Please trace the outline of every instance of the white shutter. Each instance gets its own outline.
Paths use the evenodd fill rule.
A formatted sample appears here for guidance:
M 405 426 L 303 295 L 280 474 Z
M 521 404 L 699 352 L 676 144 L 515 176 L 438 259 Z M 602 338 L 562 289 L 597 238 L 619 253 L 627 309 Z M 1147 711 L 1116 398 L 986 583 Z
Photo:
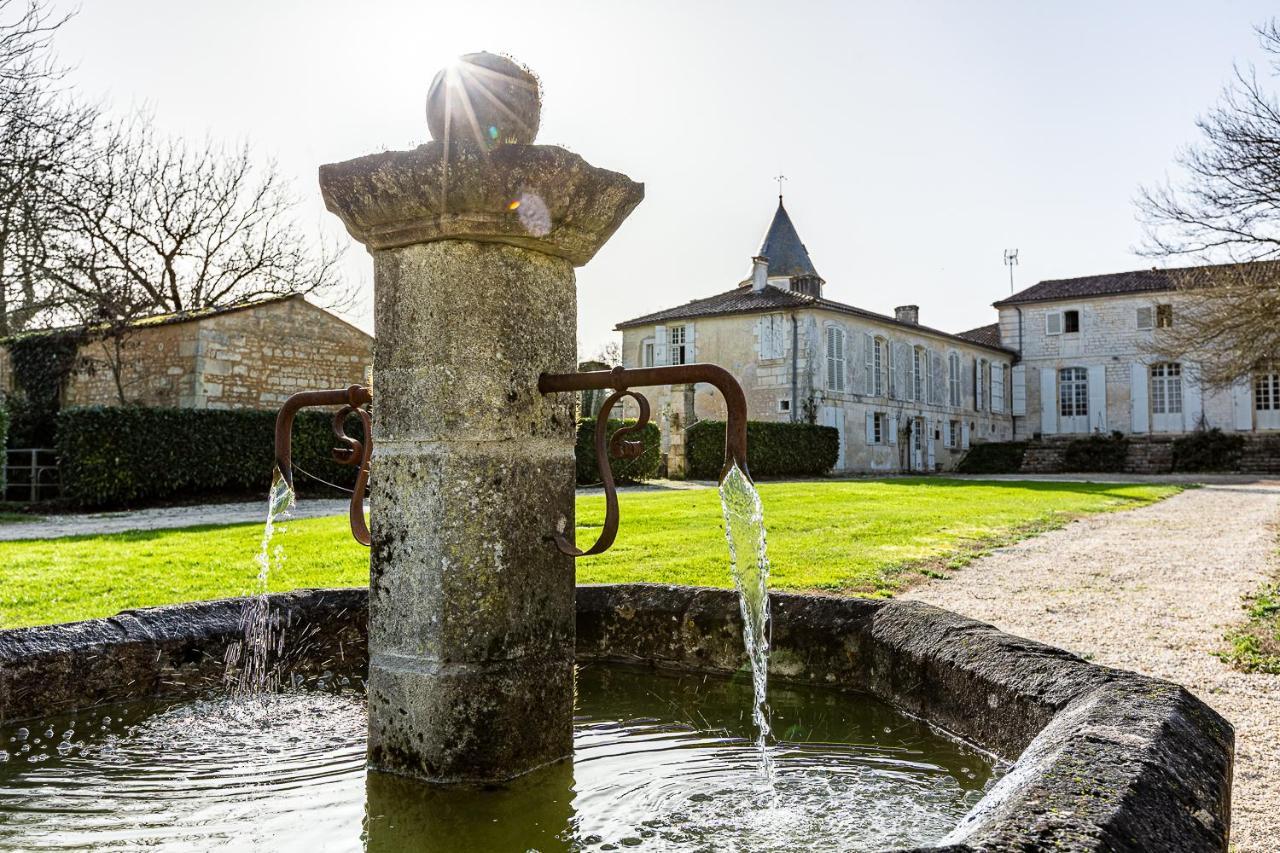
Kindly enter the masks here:
M 874 351 L 875 341 L 873 336 L 869 333 L 864 333 L 864 349 L 865 375 L 865 394 L 869 396 L 874 395 L 875 391 L 874 358 Z
M 1004 364 L 993 363 L 991 366 L 991 411 L 997 413 L 1003 413 L 1004 409 Z
M 1107 428 L 1106 407 L 1106 388 L 1105 365 L 1088 366 L 1088 390 L 1089 422 L 1091 430 L 1105 432 Z
M 1048 312 L 1045 316 L 1046 326 L 1045 335 L 1058 335 L 1062 333 L 1063 323 L 1063 313 L 1059 311 L 1057 312 Z
M 697 362 L 696 351 L 695 328 L 695 324 L 691 322 L 685 325 L 685 363 L 693 363 Z
M 961 449 L 969 449 L 970 445 L 970 427 L 968 421 L 961 421 Z
M 1194 430 L 1198 425 L 1202 416 L 1202 395 L 1199 368 L 1197 364 L 1183 362 L 1181 370 L 1181 375 L 1184 429 L 1188 431 Z
M 1147 365 L 1135 362 L 1130 364 L 1131 380 L 1130 394 L 1131 400 L 1132 421 L 1131 428 L 1134 433 L 1145 433 L 1149 431 L 1149 388 L 1148 381 L 1149 375 Z
M 974 399 L 975 411 L 982 411 L 984 406 L 984 386 L 985 386 L 981 359 L 974 358 L 974 384 L 975 392 Z
M 655 366 L 663 366 L 668 364 L 668 331 L 666 326 L 659 325 L 655 327 L 654 362 Z
M 1056 371 L 1050 368 L 1043 367 L 1039 369 L 1040 381 L 1041 427 L 1042 434 L 1049 435 L 1057 433 L 1057 423 L 1058 405 L 1056 383 Z
M 1234 428 L 1238 431 L 1251 431 L 1253 427 L 1253 398 L 1251 377 L 1247 376 L 1237 379 L 1232 385 L 1232 403 Z
M 762 361 L 772 357 L 770 353 L 772 326 L 771 321 L 771 315 L 763 315 L 757 320 L 757 326 L 758 358 Z
M 910 346 L 904 342 L 895 342 L 892 347 L 895 351 L 894 363 L 897 399 L 910 399 L 912 395 L 910 390 L 912 379 L 911 371 L 912 367 L 911 362 L 912 351 Z
M 1011 367 L 1011 413 L 1016 416 L 1026 416 L 1026 391 L 1025 380 L 1026 366 L 1021 364 Z
M 894 445 L 898 444 L 898 419 L 896 415 L 890 415 L 887 420 L 888 422 L 888 443 Z
M 875 414 L 871 411 L 866 411 L 865 416 L 866 444 L 871 445 L 875 444 L 874 424 Z
M 931 381 L 930 392 L 930 403 L 941 406 L 945 401 L 945 390 L 946 386 L 943 354 L 938 352 L 930 351 L 930 358 L 931 371 L 930 376 Z
M 886 359 L 887 388 L 885 388 L 885 396 L 893 399 L 897 399 L 896 348 L 892 342 L 886 339 L 883 344 L 882 358 Z
M 935 436 L 933 422 L 927 419 L 924 422 L 926 431 L 927 451 L 927 470 L 932 472 L 935 468 L 936 464 Z
M 1137 308 L 1136 323 L 1136 328 L 1140 330 L 1149 330 L 1153 328 L 1153 308 L 1149 306 Z

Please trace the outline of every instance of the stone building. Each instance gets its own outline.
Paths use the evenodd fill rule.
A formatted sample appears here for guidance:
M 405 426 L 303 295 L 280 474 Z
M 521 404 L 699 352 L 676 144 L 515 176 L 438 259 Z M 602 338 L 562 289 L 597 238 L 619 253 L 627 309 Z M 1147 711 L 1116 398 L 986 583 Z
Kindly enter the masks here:
M 63 392 L 63 406 L 120 405 L 113 364 L 119 364 L 126 402 L 145 406 L 220 409 L 274 409 L 293 392 L 363 383 L 372 363 L 373 337 L 307 300 L 301 295 L 287 295 L 214 309 L 156 316 L 136 321 L 120 339 L 121 351 L 117 355 L 110 341 L 89 341 L 81 346 L 77 367 L 69 377 Z M 6 351 L 0 365 L 6 390 L 14 385 Z
M 1202 426 L 1240 433 L 1280 432 L 1280 367 L 1256 371 L 1228 388 L 1205 387 L 1198 379 L 1200 365 L 1213 357 L 1208 351 L 1171 363 L 1150 354 L 1162 330 L 1176 324 L 1186 297 L 1176 291 L 1175 276 L 1182 271 L 1153 269 L 1133 272 L 1044 281 L 995 303 L 1000 321 L 990 330 L 995 340 L 1021 357 L 1013 370 L 1015 432 L 1018 438 L 1042 437 L 1114 431 L 1149 436 L 1184 433 Z
M 706 362 L 721 364 L 743 383 L 752 420 L 807 421 L 835 427 L 841 436 L 836 471 L 931 471 L 952 469 L 971 442 L 1005 440 L 1012 438 L 1010 369 L 1015 353 L 1001 346 L 989 328 L 957 335 L 921 324 L 918 306 L 902 306 L 892 318 L 825 297 L 826 281 L 818 273 L 780 198 L 779 205 L 747 279 L 728 291 L 619 323 L 624 367 Z M 723 399 L 708 385 L 692 389 L 668 386 L 647 391 L 667 444 L 681 445 L 680 429 L 697 418 L 724 417 Z M 679 471 L 678 451 L 673 466 Z

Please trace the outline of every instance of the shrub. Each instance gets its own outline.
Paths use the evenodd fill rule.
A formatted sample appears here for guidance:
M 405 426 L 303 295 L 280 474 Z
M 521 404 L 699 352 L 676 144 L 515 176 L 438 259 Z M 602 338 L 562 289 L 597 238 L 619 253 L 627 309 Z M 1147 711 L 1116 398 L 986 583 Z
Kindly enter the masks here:
M 1067 472 L 1119 472 L 1125 470 L 1128 451 L 1129 441 L 1121 432 L 1113 432 L 1110 436 L 1095 435 L 1070 441 L 1065 448 L 1063 460 L 1063 470 Z
M 610 459 L 611 467 L 615 481 L 620 483 L 639 482 L 657 477 L 661 466 L 660 431 L 656 424 L 649 422 L 639 436 L 643 446 L 643 452 L 635 459 Z M 601 482 L 594 445 L 594 434 L 597 418 L 581 418 L 578 423 L 575 451 L 576 457 L 576 480 L 579 485 L 597 485 Z M 622 426 L 636 424 L 635 420 L 610 419 L 607 429 L 609 437 Z M 629 439 L 636 440 L 634 433 Z
M 1201 429 L 1173 441 L 1173 471 L 1228 471 L 1238 469 L 1240 458 L 1245 446 L 1245 438 L 1240 435 L 1227 435 L 1217 427 L 1207 430 Z
M 749 421 L 747 427 L 748 464 L 752 477 L 815 476 L 828 472 L 837 462 L 839 450 L 839 434 L 835 428 L 804 423 Z M 703 420 L 686 429 L 686 449 L 689 477 L 695 479 L 717 479 L 723 467 L 725 421 Z
M 63 498 L 83 507 L 108 506 L 218 492 L 267 493 L 274 464 L 274 412 L 179 409 L 86 407 L 65 409 L 57 415 L 57 445 Z M 310 475 L 347 488 L 354 483 L 356 468 L 333 463 L 329 452 L 336 443 L 331 431 L 331 411 L 300 411 L 295 420 L 291 461 L 306 473 L 296 473 L 295 485 L 301 490 L 333 491 L 310 481 Z M 347 425 L 359 439 L 359 422 L 352 419 Z
M 991 442 L 987 443 L 974 443 L 955 469 L 960 473 L 973 474 L 993 474 L 1016 473 L 1020 471 L 1027 446 L 1025 442 Z

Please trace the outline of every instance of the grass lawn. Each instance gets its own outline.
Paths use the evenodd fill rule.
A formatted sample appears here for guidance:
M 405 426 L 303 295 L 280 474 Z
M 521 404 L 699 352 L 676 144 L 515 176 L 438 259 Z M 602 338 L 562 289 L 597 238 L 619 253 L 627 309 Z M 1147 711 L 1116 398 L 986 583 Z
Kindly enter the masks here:
M 864 594 L 890 594 L 911 577 L 962 564 L 984 549 L 1060 524 L 1078 515 L 1141 506 L 1174 493 L 1179 487 L 1051 482 L 981 482 L 927 478 L 761 484 L 775 588 L 832 590 Z M 15 627 L 111 615 L 128 608 L 241 594 L 253 589 L 261 530 L 259 525 L 235 525 L 0 543 L 0 627 Z M 603 555 L 578 560 L 579 582 L 657 582 L 726 586 L 730 583 L 720 507 L 714 489 L 626 493 L 620 495 L 622 522 L 615 546 Z M 344 517 L 289 521 L 276 536 L 288 558 L 270 578 L 271 589 L 366 585 L 368 551 L 351 540 Z M 603 517 L 603 497 L 578 498 L 579 543 L 591 542 Z

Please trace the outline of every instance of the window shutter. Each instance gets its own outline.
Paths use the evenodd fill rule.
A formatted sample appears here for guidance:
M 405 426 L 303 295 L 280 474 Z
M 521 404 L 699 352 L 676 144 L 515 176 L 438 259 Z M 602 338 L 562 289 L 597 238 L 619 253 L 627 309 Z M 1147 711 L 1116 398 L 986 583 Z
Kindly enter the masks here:
M 667 327 L 660 325 L 655 327 L 654 362 L 656 366 L 668 365 L 668 360 Z
M 865 414 L 866 426 L 866 443 L 869 445 L 875 444 L 874 425 L 875 414 L 868 410 Z
M 930 402 L 936 405 L 941 405 L 944 401 L 945 377 L 942 353 L 930 351 L 931 375 Z
M 893 346 L 895 353 L 894 363 L 896 376 L 898 399 L 910 399 L 911 395 L 909 389 L 911 385 L 911 347 L 904 342 L 896 342 Z
M 1137 318 L 1136 327 L 1140 330 L 1148 330 L 1152 329 L 1154 324 L 1153 319 L 1154 309 L 1149 306 L 1137 308 Z
M 1135 362 L 1130 364 L 1131 384 L 1130 390 L 1131 406 L 1131 428 L 1134 433 L 1145 433 L 1149 431 L 1149 377 L 1147 365 Z
M 991 368 L 991 411 L 995 413 L 1003 413 L 1004 409 L 1004 364 L 992 363 Z
M 888 418 L 888 431 L 887 442 L 895 446 L 898 442 L 898 419 L 896 415 L 890 415 Z
M 1200 378 L 1198 364 L 1183 362 L 1181 372 L 1182 394 L 1184 429 L 1190 431 L 1197 427 L 1202 416 L 1202 398 Z
M 1246 376 L 1238 379 L 1232 384 L 1232 403 L 1234 428 L 1238 431 L 1251 431 L 1253 427 L 1253 405 L 1252 382 L 1251 377 Z
M 1094 365 L 1088 367 L 1088 391 L 1089 423 L 1092 430 L 1103 432 L 1107 430 L 1105 365 Z
M 1062 333 L 1063 323 L 1063 317 L 1062 312 L 1049 312 L 1045 315 L 1046 325 L 1046 335 L 1058 335 Z
M 1011 368 L 1011 414 L 1018 416 L 1026 416 L 1026 410 L 1025 365 L 1016 365 Z
M 875 344 L 874 337 L 869 333 L 864 333 L 863 339 L 864 343 L 865 381 L 865 394 L 869 396 L 874 395 L 875 391 L 874 360 L 874 348 Z
M 1057 433 L 1058 400 L 1057 395 L 1056 372 L 1053 368 L 1039 368 L 1040 390 L 1041 424 L 1041 432 L 1045 435 L 1051 435 Z
M 697 361 L 696 353 L 695 324 L 691 322 L 685 325 L 685 363 L 693 363 Z
M 926 431 L 927 459 L 927 470 L 932 471 L 936 468 L 936 456 L 935 439 L 933 421 L 926 419 L 924 422 Z
M 961 449 L 969 450 L 970 444 L 970 429 L 968 421 L 963 421 L 961 424 Z
M 975 411 L 982 411 L 983 407 L 983 376 L 982 363 L 981 359 L 975 358 L 973 363 L 974 375 L 974 401 Z

